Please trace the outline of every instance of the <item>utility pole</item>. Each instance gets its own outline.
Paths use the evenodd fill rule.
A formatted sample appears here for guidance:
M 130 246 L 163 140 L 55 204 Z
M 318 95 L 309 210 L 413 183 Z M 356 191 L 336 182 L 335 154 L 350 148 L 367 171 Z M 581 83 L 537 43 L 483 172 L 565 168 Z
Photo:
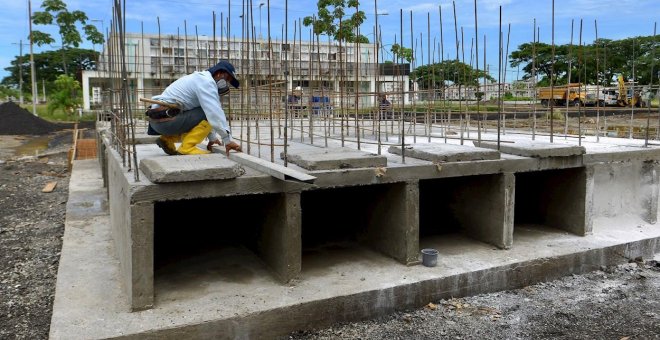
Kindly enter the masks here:
M 23 44 L 21 39 L 18 44 L 19 46 L 19 59 L 17 64 L 19 71 L 19 102 L 21 105 L 24 104 L 23 91 L 23 82 L 22 69 L 23 55 L 22 48 Z M 17 43 L 11 43 L 15 45 Z
M 32 26 L 31 17 L 32 12 L 31 11 L 31 0 L 28 0 L 28 9 L 30 44 L 30 54 L 31 74 L 32 94 L 33 108 L 33 112 L 32 110 L 33 115 L 37 116 L 36 106 L 37 104 L 37 99 L 36 76 L 34 59 L 33 48 Z

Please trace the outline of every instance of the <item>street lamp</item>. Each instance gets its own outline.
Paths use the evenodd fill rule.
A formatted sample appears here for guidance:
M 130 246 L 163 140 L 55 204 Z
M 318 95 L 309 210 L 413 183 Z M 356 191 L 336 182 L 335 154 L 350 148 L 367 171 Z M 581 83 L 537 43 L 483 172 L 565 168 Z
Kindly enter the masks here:
M 259 30 L 260 36 L 259 34 L 260 39 L 263 39 L 262 32 L 262 7 L 266 4 L 262 2 L 259 6 L 259 21 L 260 27 L 259 25 Z

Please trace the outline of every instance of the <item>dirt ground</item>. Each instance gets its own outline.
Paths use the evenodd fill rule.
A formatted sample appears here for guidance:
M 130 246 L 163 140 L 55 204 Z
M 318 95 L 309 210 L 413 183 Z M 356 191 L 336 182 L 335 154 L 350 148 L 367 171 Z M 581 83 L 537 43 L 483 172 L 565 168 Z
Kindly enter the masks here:
M 482 339 L 495 338 L 518 339 L 660 339 L 660 264 L 654 259 L 638 259 L 626 265 L 611 267 L 583 275 L 575 275 L 521 289 L 448 300 L 432 301 L 426 306 L 418 309 L 395 313 L 377 319 L 334 326 L 328 329 L 295 332 L 283 338 L 296 339 Z M 70 135 L 60 133 L 46 137 L 50 141 L 45 149 L 39 149 L 38 153 L 47 157 L 35 157 L 33 148 L 39 148 L 44 137 L 0 136 L 0 339 L 44 339 L 48 337 L 56 279 L 64 227 L 69 175 L 66 165 L 66 152 L 70 146 Z M 51 181 L 57 181 L 57 186 L 52 193 L 42 193 L 42 188 Z M 16 155 L 17 149 L 27 155 Z M 31 143 L 40 138 L 40 143 Z
M 0 339 L 46 339 L 48 335 L 64 226 L 69 176 L 66 164 L 70 135 L 60 133 L 46 136 L 51 142 L 43 146 L 35 145 L 29 149 L 22 148 L 32 140 L 45 137 L 9 136 L 0 136 Z M 47 183 L 56 181 L 57 185 L 52 193 L 41 193 Z M 34 157 L 35 152 L 51 154 L 45 157 Z M 21 151 L 29 155 L 15 155 L 15 151 Z
M 427 306 L 414 310 L 396 313 L 373 320 L 337 325 L 328 329 L 294 332 L 287 339 L 618 339 L 660 339 L 660 264 L 655 260 L 643 261 L 639 259 L 629 264 L 612 267 L 582 275 L 572 275 L 555 281 L 536 284 L 522 289 L 430 302 Z

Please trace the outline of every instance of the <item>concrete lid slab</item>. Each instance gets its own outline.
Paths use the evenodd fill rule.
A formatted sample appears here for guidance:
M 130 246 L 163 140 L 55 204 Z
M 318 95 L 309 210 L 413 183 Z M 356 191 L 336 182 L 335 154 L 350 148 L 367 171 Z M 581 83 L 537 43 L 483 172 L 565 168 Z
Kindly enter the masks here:
M 225 156 L 218 154 L 208 154 L 206 155 L 190 155 L 168 156 L 159 156 L 141 160 L 139 168 L 147 177 L 151 181 L 155 183 L 184 182 L 206 180 L 215 180 L 235 178 L 245 174 L 245 169 L 239 164 L 226 158 Z
M 582 146 L 534 141 L 517 141 L 513 143 L 500 143 L 500 152 L 526 157 L 540 158 L 555 157 L 564 157 L 577 156 L 585 154 L 585 148 Z M 497 149 L 497 143 L 493 142 L 485 142 L 481 141 L 480 147 L 493 149 Z M 477 141 L 472 142 L 476 145 Z
M 419 144 L 413 144 L 405 148 L 406 155 L 410 157 L 435 162 L 450 162 L 499 159 L 500 155 L 499 151 L 484 148 L 461 145 L 438 143 L 421 143 Z M 390 146 L 388 150 L 390 153 L 400 155 L 401 153 L 401 146 Z
M 344 147 L 345 148 L 323 148 L 312 147 L 308 148 L 295 148 L 287 151 L 287 161 L 297 165 L 308 170 L 330 170 L 352 168 L 387 167 L 387 158 L 367 152 Z M 284 159 L 283 151 L 279 156 Z

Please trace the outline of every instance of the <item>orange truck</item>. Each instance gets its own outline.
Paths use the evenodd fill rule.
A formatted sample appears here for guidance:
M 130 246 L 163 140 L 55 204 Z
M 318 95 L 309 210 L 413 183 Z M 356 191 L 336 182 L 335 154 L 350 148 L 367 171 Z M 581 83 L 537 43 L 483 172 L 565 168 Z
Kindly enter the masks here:
M 541 101 L 541 103 L 544 107 L 548 107 L 551 103 L 551 101 L 555 101 L 553 106 L 565 106 L 567 103 L 572 106 L 584 106 L 586 103 L 586 90 L 578 83 L 570 83 L 572 84 L 550 87 L 541 87 L 537 89 L 537 99 Z

